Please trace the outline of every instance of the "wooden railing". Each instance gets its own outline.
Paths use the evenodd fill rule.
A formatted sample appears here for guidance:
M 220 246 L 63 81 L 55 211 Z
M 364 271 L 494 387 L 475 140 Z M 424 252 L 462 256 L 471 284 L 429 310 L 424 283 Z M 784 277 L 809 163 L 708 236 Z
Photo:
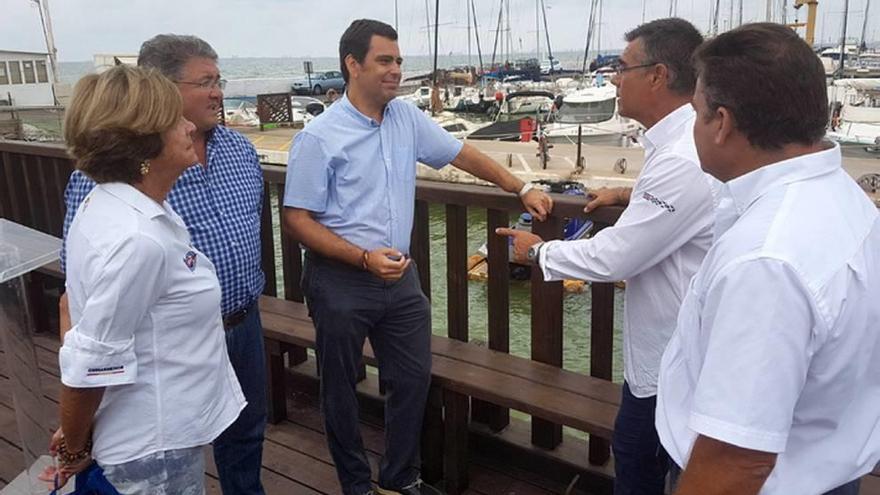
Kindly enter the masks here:
M 488 346 L 497 351 L 508 352 L 510 343 L 509 273 L 507 240 L 494 234 L 495 228 L 509 225 L 510 213 L 523 211 L 519 199 L 496 188 L 418 180 L 411 253 L 418 266 L 423 289 L 430 298 L 431 292 L 429 226 L 429 203 L 445 205 L 448 337 L 464 341 L 469 340 L 469 312 L 467 266 L 468 252 L 467 245 L 468 209 L 478 208 L 487 210 L 486 237 L 488 241 Z M 60 237 L 65 210 L 63 192 L 73 165 L 63 146 L 0 140 L 0 216 Z M 281 233 L 281 275 L 277 275 L 272 224 L 280 224 L 280 218 L 272 219 L 273 212 L 281 211 L 285 176 L 285 167 L 263 165 L 265 188 L 262 222 L 262 261 L 267 281 L 265 293 L 276 296 L 282 286 L 285 299 L 302 302 L 303 298 L 299 285 L 302 263 L 300 246 L 285 233 Z M 539 270 L 533 270 L 531 289 L 531 359 L 561 367 L 563 355 L 563 288 L 561 282 L 543 283 Z M 613 284 L 597 283 L 591 285 L 592 301 L 591 322 L 590 375 L 607 380 L 612 380 L 614 289 Z M 620 214 L 620 208 L 602 208 L 588 215 L 583 213 L 583 198 L 554 195 L 554 211 L 547 221 L 533 223 L 533 231 L 545 239 L 560 238 L 566 218 L 580 217 L 589 218 L 600 228 L 614 223 Z M 495 432 L 509 424 L 509 412 L 501 407 L 475 401 L 472 410 L 473 419 L 489 425 Z M 543 448 L 554 448 L 562 441 L 562 427 L 533 417 L 532 443 Z M 596 438 L 590 441 L 590 461 L 602 465 L 608 457 L 608 441 Z M 279 203 L 277 208 L 270 208 L 273 196 Z

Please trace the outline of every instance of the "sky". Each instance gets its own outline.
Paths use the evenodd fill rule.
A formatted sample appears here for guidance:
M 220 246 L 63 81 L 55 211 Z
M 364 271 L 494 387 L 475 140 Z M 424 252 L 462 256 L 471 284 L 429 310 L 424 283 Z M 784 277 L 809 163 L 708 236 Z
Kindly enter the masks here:
M 141 42 L 158 33 L 168 32 L 197 35 L 210 42 L 221 57 L 281 57 L 334 56 L 339 37 L 351 20 L 368 16 L 395 25 L 395 0 L 48 0 L 59 61 L 89 61 L 97 53 L 136 54 Z M 671 2 L 675 2 L 677 16 L 687 18 L 703 31 L 708 30 L 711 0 L 603 0 L 600 44 L 603 49 L 623 48 L 623 32 L 641 23 L 643 17 L 648 20 L 668 16 Z M 32 0 L 0 0 L 0 50 L 46 51 L 38 10 Z M 552 47 L 554 51 L 584 50 L 590 0 L 544 0 Z M 412 55 L 429 54 L 426 12 L 428 3 L 433 18 L 434 0 L 397 0 L 397 22 L 402 53 Z M 440 0 L 439 31 L 439 53 L 468 53 L 468 0 Z M 514 52 L 534 52 L 536 44 L 536 0 L 508 0 L 510 5 L 511 44 Z M 839 39 L 844 0 L 820 0 L 816 41 Z M 500 0 L 474 0 L 481 44 L 484 54 L 492 51 Z M 767 0 L 721 0 L 719 28 L 724 29 L 729 21 L 730 2 L 743 2 L 743 21 L 764 20 Z M 857 38 L 861 30 L 865 0 L 850 0 L 848 36 Z M 880 41 L 880 3 L 876 2 L 871 8 L 867 36 L 869 41 Z M 802 21 L 807 17 L 804 7 L 798 16 Z M 546 43 L 542 28 L 541 47 L 545 50 Z M 788 20 L 793 20 L 793 10 L 788 8 Z M 771 0 L 778 5 L 783 0 Z

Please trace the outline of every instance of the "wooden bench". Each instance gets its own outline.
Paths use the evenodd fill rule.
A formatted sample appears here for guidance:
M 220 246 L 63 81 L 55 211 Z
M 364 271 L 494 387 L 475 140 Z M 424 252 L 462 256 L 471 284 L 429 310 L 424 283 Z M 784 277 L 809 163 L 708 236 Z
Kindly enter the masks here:
M 620 386 L 607 381 L 567 371 L 548 365 L 440 336 L 432 336 L 432 386 L 441 391 L 443 437 L 443 451 L 442 466 L 448 493 L 459 493 L 467 487 L 470 398 L 521 411 L 540 418 L 581 430 L 605 439 L 610 439 L 620 399 Z M 278 422 L 286 416 L 284 355 L 288 354 L 289 364 L 298 365 L 306 360 L 305 349 L 315 347 L 315 332 L 305 306 L 300 303 L 264 296 L 259 303 L 266 342 L 269 373 L 270 419 Z M 368 343 L 365 347 L 365 361 L 375 366 L 375 357 Z M 608 456 L 606 447 L 604 456 L 598 456 L 598 461 L 607 462 Z

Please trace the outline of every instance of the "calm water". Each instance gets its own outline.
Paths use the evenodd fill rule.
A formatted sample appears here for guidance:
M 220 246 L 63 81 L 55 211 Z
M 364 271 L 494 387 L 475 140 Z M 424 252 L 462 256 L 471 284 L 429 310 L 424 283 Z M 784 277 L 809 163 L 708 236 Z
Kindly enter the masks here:
M 565 369 L 582 372 L 589 372 L 591 300 L 589 291 L 578 294 L 565 294 L 563 309 L 564 342 L 563 365 Z M 446 335 L 447 328 L 446 258 L 445 235 L 445 210 L 443 205 L 430 205 L 430 215 L 432 312 L 433 332 L 438 335 Z M 512 281 L 510 285 L 510 349 L 512 354 L 528 358 L 531 350 L 530 325 L 531 311 L 529 282 Z M 487 309 L 488 288 L 485 282 L 469 281 L 469 334 L 471 341 L 486 343 L 488 326 Z M 615 294 L 614 376 L 614 381 L 622 383 L 622 339 L 623 291 L 616 289 Z M 485 242 L 486 220 L 484 211 L 470 209 L 468 217 L 468 250 L 473 253 Z M 276 224 L 276 259 L 281 260 L 279 236 L 280 227 Z M 279 262 L 277 277 L 281 281 L 281 268 Z M 274 191 L 271 205 L 277 205 Z
M 339 66 L 338 58 L 333 57 L 282 57 L 278 58 L 220 58 L 218 63 L 225 79 L 260 78 L 275 78 L 304 76 L 303 61 L 312 60 L 314 71 L 338 70 Z M 94 70 L 92 61 L 59 62 L 62 81 L 73 83 L 86 74 Z M 423 74 L 430 71 L 433 65 L 433 58 L 429 56 L 409 56 L 403 54 L 405 60 L 403 68 L 405 77 Z M 475 53 L 469 60 L 467 55 L 439 55 L 437 65 L 441 68 L 468 65 L 478 66 L 477 57 Z M 583 57 L 583 52 L 571 51 L 567 52 L 554 53 L 554 57 L 559 61 L 564 69 L 581 69 Z M 513 55 L 514 59 L 534 57 L 534 54 Z M 488 65 L 491 59 L 491 53 L 483 55 L 484 63 Z M 620 52 L 614 50 L 608 51 L 603 50 L 603 54 Z M 590 59 L 594 58 L 596 54 L 591 52 Z

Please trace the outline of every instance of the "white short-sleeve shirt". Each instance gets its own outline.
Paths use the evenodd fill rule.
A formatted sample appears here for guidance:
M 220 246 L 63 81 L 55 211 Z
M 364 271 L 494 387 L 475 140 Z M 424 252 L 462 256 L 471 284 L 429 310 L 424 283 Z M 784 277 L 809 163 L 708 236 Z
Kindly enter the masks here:
M 166 202 L 161 206 L 133 187 L 122 183 L 109 183 L 97 185 L 80 206 L 67 237 L 67 291 L 73 327 L 66 333 L 59 355 L 62 383 L 73 388 L 107 387 L 94 421 L 93 458 L 104 464 L 121 464 L 158 451 L 192 447 L 209 443 L 236 419 L 246 403 L 228 358 L 220 312 L 220 289 L 212 262 L 191 245 L 186 226 Z
M 822 494 L 869 472 L 880 459 L 880 217 L 877 210 L 841 166 L 839 146 L 830 149 L 766 166 L 728 182 L 721 188 L 716 230 L 718 237 L 688 289 L 673 338 L 663 356 L 659 383 L 656 425 L 662 444 L 676 463 L 685 467 L 698 434 L 744 448 L 778 454 L 776 464 L 760 494 Z
M 687 103 L 669 114 L 647 131 L 643 139 L 646 155 L 644 166 L 632 190 L 630 202 L 615 225 L 601 231 L 591 239 L 548 242 L 542 250 L 539 262 L 546 281 L 570 278 L 603 282 L 626 280 L 623 339 L 624 377 L 634 396 L 642 398 L 655 396 L 661 356 L 674 330 L 678 311 L 691 277 L 697 270 L 711 243 L 714 211 L 713 179 L 701 170 L 693 139 L 694 109 Z

